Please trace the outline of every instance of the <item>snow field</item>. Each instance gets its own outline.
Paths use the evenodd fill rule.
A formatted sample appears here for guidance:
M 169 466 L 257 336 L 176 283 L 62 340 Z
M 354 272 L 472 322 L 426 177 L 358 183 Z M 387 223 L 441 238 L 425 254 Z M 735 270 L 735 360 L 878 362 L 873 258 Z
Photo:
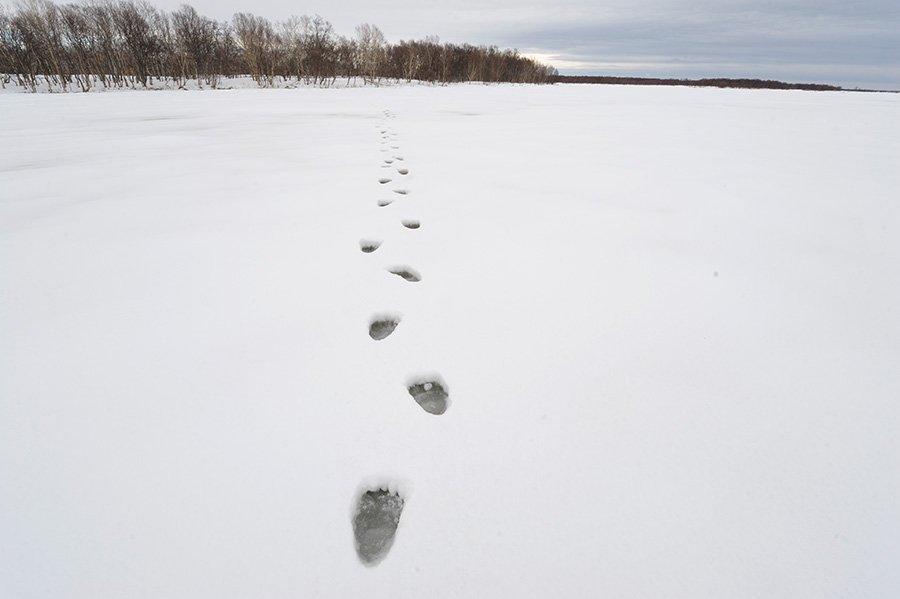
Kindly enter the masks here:
M 900 590 L 895 564 L 900 553 L 900 413 L 899 214 L 900 105 L 894 95 L 575 86 L 453 86 L 0 96 L 5 125 L 0 132 L 0 587 L 3 597 L 338 597 L 647 596 L 892 597 Z M 405 499 L 391 554 L 375 568 L 362 568 L 353 549 L 352 515 L 363 491 L 385 485 Z M 406 387 L 437 374 L 449 388 L 450 408 L 437 418 L 417 405 Z M 369 336 L 373 317 L 401 315 L 397 328 L 379 342 Z M 420 275 L 416 283 L 388 273 L 395 266 Z

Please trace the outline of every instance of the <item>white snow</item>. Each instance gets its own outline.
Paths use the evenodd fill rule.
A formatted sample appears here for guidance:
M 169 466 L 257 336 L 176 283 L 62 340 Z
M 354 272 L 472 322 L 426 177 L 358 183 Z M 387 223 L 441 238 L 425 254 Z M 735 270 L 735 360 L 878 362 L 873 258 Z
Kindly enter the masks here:
M 897 597 L 900 587 L 900 100 L 897 95 L 589 86 L 469 86 L 0 95 L 0 597 L 230 597 L 630 597 Z M 350 513 L 359 492 L 382 483 L 406 498 L 394 547 L 380 566 L 363 568 L 354 552 Z M 441 417 L 424 412 L 405 389 L 409 381 L 445 381 L 451 405 Z M 382 342 L 368 336 L 370 317 L 402 313 L 402 324 Z M 410 283 L 386 270 L 410 266 L 423 278 Z M 384 242 L 373 254 L 360 251 L 360 239 Z M 403 219 L 421 220 L 420 230 L 406 229 Z

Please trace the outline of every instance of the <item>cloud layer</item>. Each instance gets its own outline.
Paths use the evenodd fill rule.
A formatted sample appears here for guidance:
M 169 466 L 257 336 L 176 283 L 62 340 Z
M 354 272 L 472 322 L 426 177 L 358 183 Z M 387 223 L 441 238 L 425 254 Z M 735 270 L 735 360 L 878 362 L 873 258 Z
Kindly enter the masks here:
M 319 13 L 332 21 L 339 32 L 349 35 L 357 23 L 376 23 L 392 41 L 435 35 L 446 41 L 481 43 L 512 47 L 547 60 L 565 74 L 619 74 L 676 77 L 757 77 L 840 84 L 850 86 L 900 89 L 900 3 L 896 0 L 756 0 L 670 0 L 618 1 L 564 0 L 552 2 L 494 0 L 418 1 L 349 0 L 339 3 L 289 3 L 282 0 L 257 0 L 249 5 L 243 0 L 200 0 L 193 4 L 204 14 L 226 20 L 237 10 L 250 11 L 277 20 L 295 13 Z M 159 6 L 175 9 L 181 0 L 163 0 Z

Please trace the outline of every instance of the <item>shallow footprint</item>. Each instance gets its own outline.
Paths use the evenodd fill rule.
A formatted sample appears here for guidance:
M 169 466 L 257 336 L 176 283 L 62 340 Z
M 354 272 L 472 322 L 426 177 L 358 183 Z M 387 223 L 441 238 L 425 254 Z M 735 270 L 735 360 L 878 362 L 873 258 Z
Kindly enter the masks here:
M 405 189 L 396 189 L 392 192 L 402 195 L 406 195 L 410 193 L 410 191 Z
M 401 222 L 403 226 L 409 229 L 416 229 L 420 228 L 420 221 L 416 220 L 402 220 Z
M 405 159 L 401 156 L 394 156 L 395 161 L 396 160 L 402 161 Z
M 379 178 L 378 181 L 381 184 L 386 184 L 392 181 L 388 178 Z
M 385 199 L 381 199 L 377 202 L 379 207 L 385 207 L 389 205 L 393 202 L 393 200 Z
M 404 499 L 399 495 L 384 489 L 368 490 L 359 497 L 352 522 L 356 551 L 361 562 L 368 566 L 374 566 L 386 557 L 392 546 L 404 505 Z
M 406 266 L 396 266 L 388 269 L 389 272 L 398 276 L 409 282 L 416 282 L 421 281 L 421 275 L 416 271 L 410 267 Z
M 405 168 L 396 169 L 398 170 L 396 171 L 401 175 L 408 175 L 409 171 L 409 170 Z
M 361 251 L 365 253 L 371 253 L 377 250 L 380 246 L 382 242 L 377 240 L 361 239 L 359 243 Z
M 446 384 L 438 377 L 431 377 L 426 379 L 420 379 L 407 384 L 408 391 L 415 401 L 427 412 L 434 415 L 440 415 L 446 412 L 449 405 L 449 395 Z
M 390 159 L 386 159 L 383 161 L 387 164 L 392 164 L 393 162 L 394 161 Z
M 392 334 L 401 321 L 401 316 L 394 314 L 380 314 L 372 317 L 369 326 L 369 336 L 374 340 L 383 340 Z

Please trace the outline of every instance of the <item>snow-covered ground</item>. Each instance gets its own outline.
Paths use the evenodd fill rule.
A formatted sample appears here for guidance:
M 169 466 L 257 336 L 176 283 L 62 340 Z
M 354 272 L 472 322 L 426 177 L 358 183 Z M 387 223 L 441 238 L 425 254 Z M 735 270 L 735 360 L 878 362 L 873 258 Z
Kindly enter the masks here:
M 152 78 L 144 85 L 132 82 L 122 82 L 122 87 L 111 86 L 106 88 L 99 77 L 93 76 L 90 79 L 89 93 L 107 93 L 141 91 L 158 91 L 241 90 L 266 88 L 279 89 L 367 87 L 375 85 L 360 77 L 328 79 L 323 83 L 276 76 L 261 85 L 249 75 L 222 77 L 214 80 L 192 79 L 183 80 Z M 77 82 L 69 84 L 64 88 L 58 83 L 41 76 L 36 76 L 36 84 L 33 88 L 28 85 L 20 85 L 16 76 L 0 73 L 0 93 L 84 93 Z M 378 79 L 377 87 L 410 86 L 434 86 L 439 84 L 417 81 L 406 82 L 402 80 Z
M 464 86 L 0 96 L 0 596 L 5 598 L 442 597 L 784 597 L 897 597 L 900 591 L 900 96 L 893 95 L 630 87 Z M 365 568 L 354 551 L 352 511 L 360 492 L 384 482 L 406 500 L 393 548 L 380 565 Z M 432 374 L 446 383 L 450 404 L 443 416 L 426 413 L 405 387 Z M 394 334 L 378 342 L 367 334 L 372 315 L 402 315 Z M 422 280 L 409 283 L 386 269 L 412 267 Z M 360 239 L 383 242 L 373 253 L 360 252 Z

